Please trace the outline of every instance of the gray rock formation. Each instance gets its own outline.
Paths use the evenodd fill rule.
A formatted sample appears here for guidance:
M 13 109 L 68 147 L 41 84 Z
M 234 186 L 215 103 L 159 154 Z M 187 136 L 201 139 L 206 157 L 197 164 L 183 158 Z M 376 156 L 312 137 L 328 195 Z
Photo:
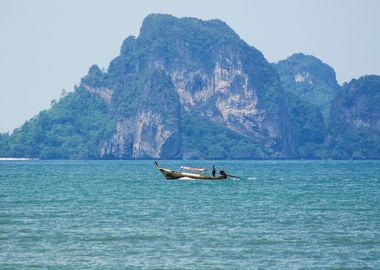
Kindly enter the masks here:
M 264 58 L 261 53 L 241 40 L 226 24 L 217 20 L 205 21 L 189 18 L 178 19 L 167 15 L 150 15 L 144 21 L 139 37 L 129 37 L 123 44 L 120 56 L 113 60 L 108 71 L 110 77 L 117 78 L 111 106 L 116 110 L 121 107 L 130 106 L 128 99 L 132 99 L 140 106 L 128 109 L 134 113 L 131 117 L 119 114 L 114 136 L 103 144 L 101 155 L 113 156 L 119 158 L 167 158 L 180 157 L 182 151 L 178 127 L 167 127 L 168 117 L 168 107 L 175 107 L 179 110 L 169 110 L 180 122 L 181 115 L 180 111 L 196 112 L 216 123 L 221 124 L 265 148 L 269 156 L 256 156 L 252 153 L 252 157 L 287 157 L 293 155 L 291 136 L 287 130 L 288 125 L 283 91 L 276 72 Z M 168 104 L 155 104 L 162 109 L 151 112 L 143 96 L 152 97 L 158 89 L 146 84 L 145 88 L 133 89 L 143 78 L 147 71 L 161 72 L 170 78 L 170 82 L 165 82 L 164 87 L 173 88 L 179 99 L 178 104 L 174 99 Z M 109 91 L 98 93 L 107 100 Z M 97 88 L 88 88 L 95 93 Z

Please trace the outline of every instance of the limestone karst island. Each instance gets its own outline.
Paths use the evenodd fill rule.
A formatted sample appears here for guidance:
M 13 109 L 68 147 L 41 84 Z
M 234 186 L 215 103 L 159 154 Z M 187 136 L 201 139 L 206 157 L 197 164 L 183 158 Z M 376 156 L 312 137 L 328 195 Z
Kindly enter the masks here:
M 269 63 L 260 51 L 245 42 L 225 23 L 219 20 L 205 21 L 193 18 L 178 18 L 168 15 L 153 14 L 145 17 L 138 37 L 130 36 L 121 44 L 120 55 L 115 57 L 104 71 L 94 64 L 71 92 L 9 134 L 0 134 L 0 157 L 55 159 L 380 159 L 380 76 L 369 75 L 338 85 L 333 68 L 313 56 L 297 53 L 277 63 Z

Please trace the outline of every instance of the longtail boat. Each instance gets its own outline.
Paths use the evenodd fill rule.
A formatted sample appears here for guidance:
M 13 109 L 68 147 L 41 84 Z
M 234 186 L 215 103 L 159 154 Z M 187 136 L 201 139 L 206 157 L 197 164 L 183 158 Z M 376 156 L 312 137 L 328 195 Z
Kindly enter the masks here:
M 167 180 L 176 180 L 174 179 L 183 180 L 187 179 L 200 180 L 227 180 L 229 175 L 227 175 L 224 171 L 220 171 L 220 175 L 218 176 L 212 176 L 201 174 L 195 173 L 191 173 L 179 171 L 170 170 L 170 169 L 163 168 L 155 161 L 156 166 L 158 170 L 162 173 Z

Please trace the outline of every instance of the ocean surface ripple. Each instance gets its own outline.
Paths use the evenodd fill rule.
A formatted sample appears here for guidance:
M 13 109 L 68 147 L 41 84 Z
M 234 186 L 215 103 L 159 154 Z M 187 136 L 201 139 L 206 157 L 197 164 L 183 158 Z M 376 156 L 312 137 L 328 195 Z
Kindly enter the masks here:
M 178 169 L 180 165 L 215 167 L 235 175 L 240 175 L 241 179 L 229 181 L 166 181 L 155 167 L 153 161 L 0 161 L 0 269 L 237 269 L 274 268 L 283 269 L 306 268 L 365 268 L 380 269 L 380 161 L 161 161 L 163 167 Z

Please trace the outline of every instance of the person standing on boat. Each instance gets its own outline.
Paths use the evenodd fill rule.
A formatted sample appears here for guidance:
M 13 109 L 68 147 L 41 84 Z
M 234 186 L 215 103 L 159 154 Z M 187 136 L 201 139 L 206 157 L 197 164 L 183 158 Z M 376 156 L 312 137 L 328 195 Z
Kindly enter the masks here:
M 214 178 L 216 173 L 215 167 L 213 164 L 212 175 Z

